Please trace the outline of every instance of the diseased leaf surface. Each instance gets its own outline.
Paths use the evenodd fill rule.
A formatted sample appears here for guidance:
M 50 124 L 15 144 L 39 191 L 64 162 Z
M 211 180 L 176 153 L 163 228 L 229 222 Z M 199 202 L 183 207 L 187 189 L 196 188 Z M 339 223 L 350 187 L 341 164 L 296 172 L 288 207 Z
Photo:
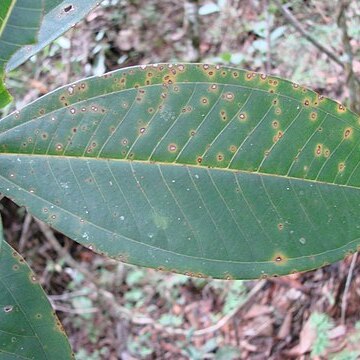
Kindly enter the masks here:
M 53 359 L 64 360 L 73 358 L 70 347 L 60 323 L 53 311 L 51 306 L 42 288 L 37 282 L 35 277 L 24 260 L 7 242 L 3 241 L 1 232 L 2 247 L 0 253 L 0 358 L 4 360 L 21 359 L 34 359 L 38 360 L 47 359 Z
M 1 3 L 0 16 L 0 108 L 6 106 L 11 100 L 11 96 L 4 85 L 5 67 L 11 56 L 20 48 L 35 42 L 40 23 L 42 16 L 42 0 L 6 0 Z
M 160 65 L 125 69 L 82 81 L 54 92 L 0 121 L 0 191 L 57 229 L 95 251 L 139 265 L 161 268 L 197 276 L 210 276 L 222 278 L 251 278 L 311 269 L 341 258 L 360 244 L 360 184 L 359 117 L 338 104 L 288 81 L 231 68 L 205 65 Z
M 36 44 L 32 46 L 19 49 L 9 62 L 6 69 L 7 72 L 13 70 L 53 41 L 81 20 L 94 8 L 101 3 L 102 0 L 79 0 L 75 1 L 53 0 L 44 0 L 44 17 L 39 32 L 38 40 Z M 28 1 L 33 2 L 33 0 L 29 0 Z

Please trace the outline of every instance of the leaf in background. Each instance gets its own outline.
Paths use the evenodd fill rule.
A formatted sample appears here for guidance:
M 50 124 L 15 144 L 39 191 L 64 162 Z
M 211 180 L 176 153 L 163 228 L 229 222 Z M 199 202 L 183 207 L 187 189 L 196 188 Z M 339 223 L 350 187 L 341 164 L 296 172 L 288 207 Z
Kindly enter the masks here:
M 204 5 L 199 8 L 199 15 L 203 16 L 206 15 L 212 14 L 220 11 L 220 7 L 216 4 L 211 2 Z
M 3 231 L 3 225 L 1 215 L 0 216 L 0 252 L 2 248 L 2 244 L 4 240 Z
M 30 44 L 35 43 L 42 16 L 42 0 L 6 0 L 1 4 L 0 15 L 0 109 L 10 103 L 12 98 L 10 94 L 7 90 L 4 83 L 5 69 L 7 63 L 12 55 L 20 48 Z
M 84 80 L 58 90 L 0 121 L 0 191 L 61 232 L 96 251 L 131 263 L 194 275 L 222 278 L 251 278 L 311 269 L 340 259 L 360 244 L 360 134 L 359 117 L 335 102 L 288 81 L 232 68 L 204 65 L 161 65 L 131 68 Z
M 0 355 L 1 359 L 33 359 L 40 360 L 45 359 L 64 360 L 73 358 L 70 347 L 63 329 L 50 304 L 41 286 L 37 283 L 35 277 L 22 257 L 6 242 L 2 241 L 2 246 L 0 253 Z M 2 231 L 0 237 L 3 240 Z
M 100 0 L 79 0 L 75 1 L 53 0 L 44 0 L 45 14 L 39 32 L 38 41 L 35 45 L 25 47 L 17 51 L 7 64 L 6 71 L 8 72 L 14 69 L 23 63 L 32 56 L 41 50 L 81 20 L 102 1 Z

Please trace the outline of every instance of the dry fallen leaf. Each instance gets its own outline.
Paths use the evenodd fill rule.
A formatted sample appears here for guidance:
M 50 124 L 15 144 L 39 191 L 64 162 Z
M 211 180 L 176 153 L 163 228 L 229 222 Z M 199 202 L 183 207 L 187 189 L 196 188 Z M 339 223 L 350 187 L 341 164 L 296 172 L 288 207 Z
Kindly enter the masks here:
M 287 354 L 291 356 L 300 356 L 305 354 L 310 351 L 315 340 L 317 335 L 316 333 L 316 329 L 312 326 L 310 318 L 309 318 L 304 325 L 300 333 L 300 339 L 299 344 L 292 348 Z

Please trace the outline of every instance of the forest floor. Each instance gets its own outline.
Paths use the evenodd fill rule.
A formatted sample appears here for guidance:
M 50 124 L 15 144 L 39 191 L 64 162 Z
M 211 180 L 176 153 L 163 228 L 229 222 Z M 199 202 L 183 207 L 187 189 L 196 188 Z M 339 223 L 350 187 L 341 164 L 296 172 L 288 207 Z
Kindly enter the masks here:
M 119 359 L 335 359 L 359 359 L 360 355 L 360 261 L 356 254 L 334 264 L 306 273 L 254 281 L 222 281 L 192 278 L 123 264 L 95 254 L 58 233 L 54 232 L 5 198 L 0 205 L 4 220 L 6 239 L 22 254 L 37 274 L 64 326 L 78 360 Z M 277 75 L 308 86 L 325 95 L 347 104 L 351 93 L 347 76 L 342 68 L 326 54 L 307 41 L 285 18 L 272 0 L 175 1 L 107 0 L 83 21 L 12 74 L 7 82 L 15 95 L 15 105 L 19 108 L 58 87 L 86 76 L 98 75 L 124 66 L 174 61 L 220 63 Z M 341 28 L 337 24 L 340 1 L 292 0 L 289 9 L 306 30 L 333 53 L 341 62 L 346 59 Z M 360 77 L 360 3 L 352 1 L 346 12 L 349 37 L 354 56 L 353 67 L 356 75 Z

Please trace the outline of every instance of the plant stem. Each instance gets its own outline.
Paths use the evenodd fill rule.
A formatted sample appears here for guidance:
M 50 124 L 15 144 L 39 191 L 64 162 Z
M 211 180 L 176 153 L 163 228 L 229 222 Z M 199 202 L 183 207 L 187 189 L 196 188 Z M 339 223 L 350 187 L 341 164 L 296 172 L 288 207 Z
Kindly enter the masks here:
M 359 85 L 356 77 L 353 70 L 353 64 L 354 56 L 351 45 L 350 40 L 348 33 L 348 28 L 346 20 L 346 11 L 351 3 L 347 0 L 343 0 L 340 5 L 340 9 L 337 21 L 338 25 L 341 30 L 342 34 L 342 41 L 346 58 L 344 62 L 344 69 L 346 73 L 346 82 L 349 90 L 349 94 L 350 108 L 356 112 L 360 112 L 360 100 L 358 97 L 359 89 Z
M 283 15 L 288 21 L 299 33 L 316 47 L 322 52 L 324 53 L 332 60 L 344 69 L 345 66 L 341 60 L 335 55 L 334 55 L 333 51 L 329 49 L 324 46 L 313 37 L 309 32 L 305 30 L 301 24 L 296 18 L 289 10 L 287 7 L 283 6 L 279 0 L 273 0 Z

